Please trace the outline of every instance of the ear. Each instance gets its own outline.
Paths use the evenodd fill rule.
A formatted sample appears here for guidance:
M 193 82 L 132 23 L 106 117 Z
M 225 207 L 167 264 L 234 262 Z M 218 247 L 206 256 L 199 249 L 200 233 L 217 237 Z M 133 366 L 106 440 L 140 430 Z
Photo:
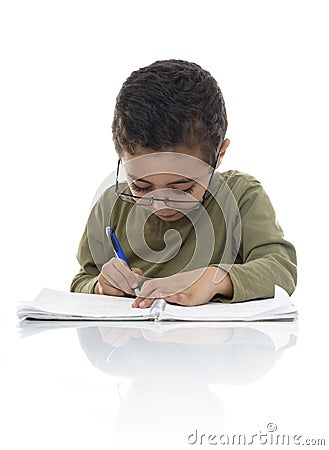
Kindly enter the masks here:
M 220 148 L 220 151 L 216 166 L 216 170 L 218 168 L 221 163 L 223 159 L 227 149 L 230 144 L 230 140 L 226 138 L 223 142 Z

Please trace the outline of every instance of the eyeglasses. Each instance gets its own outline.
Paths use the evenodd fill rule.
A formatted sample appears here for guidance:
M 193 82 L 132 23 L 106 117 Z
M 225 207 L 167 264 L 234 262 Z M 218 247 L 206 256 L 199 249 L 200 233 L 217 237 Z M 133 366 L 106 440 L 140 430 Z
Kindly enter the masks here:
M 163 202 L 168 208 L 185 211 L 197 209 L 204 203 L 205 197 L 214 173 L 219 155 L 219 150 L 218 150 L 209 180 L 201 201 L 197 200 L 183 200 L 184 196 L 188 198 L 192 196 L 188 193 L 178 189 L 161 189 L 161 191 L 170 191 L 170 198 L 156 198 L 151 195 L 138 196 L 130 194 L 123 192 L 128 189 L 129 189 L 129 185 L 121 192 L 119 192 L 119 175 L 121 160 L 118 160 L 116 175 L 115 188 L 115 194 L 121 199 L 126 202 L 135 204 L 138 206 L 148 207 L 152 206 L 154 202 Z

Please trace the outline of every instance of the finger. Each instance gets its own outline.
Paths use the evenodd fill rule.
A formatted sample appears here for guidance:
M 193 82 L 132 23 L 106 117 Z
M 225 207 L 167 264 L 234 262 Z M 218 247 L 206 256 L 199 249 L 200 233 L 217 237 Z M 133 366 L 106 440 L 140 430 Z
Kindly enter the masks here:
M 110 287 L 112 288 L 105 288 L 103 296 L 104 295 L 113 296 L 117 296 L 122 297 L 126 296 L 126 294 L 125 292 L 118 289 L 114 287 Z
M 137 296 L 133 302 L 132 301 L 131 307 L 134 308 L 138 308 L 140 303 L 144 300 L 144 298 L 140 298 L 138 295 L 138 298 Z
M 112 272 L 106 271 L 105 271 L 103 267 L 101 274 L 104 286 L 109 286 L 107 287 L 119 289 L 118 282 L 114 276 L 113 277 L 113 273 L 115 273 L 115 270 L 112 266 L 111 271 Z
M 135 308 L 140 308 L 144 309 L 146 308 L 150 308 L 155 300 L 155 298 L 145 298 L 137 297 L 131 306 Z
M 167 286 L 165 286 L 163 279 L 155 279 L 144 282 L 144 283 L 141 289 L 140 296 L 140 297 L 149 298 L 157 298 L 162 297 L 165 295 L 169 295 L 173 292 L 168 292 L 168 282 L 167 284 L 166 282 Z
M 109 285 L 102 280 L 102 276 L 100 273 L 99 280 L 99 294 L 102 295 L 120 296 L 124 296 L 126 294 L 121 290 L 120 290 L 115 287 L 111 285 Z
M 134 294 L 127 280 L 122 271 L 125 271 L 127 266 L 118 259 L 120 258 L 116 258 L 116 261 L 113 259 L 110 266 L 102 267 L 102 273 L 105 278 L 112 286 L 125 292 L 125 293 Z M 132 272 L 129 269 L 126 270 L 130 273 Z
M 139 268 L 133 268 L 135 267 L 131 268 L 131 271 L 137 275 L 138 275 L 142 276 L 143 274 L 142 270 Z
M 113 280 L 115 283 L 116 287 L 119 287 L 124 291 L 131 294 L 133 293 L 133 291 L 128 282 L 127 279 L 121 270 L 122 270 L 123 266 L 122 267 L 121 263 L 119 267 L 115 266 L 113 268 L 112 276 Z
M 122 274 L 122 275 L 125 279 L 130 289 L 130 290 L 134 289 L 139 286 L 138 285 L 140 280 L 140 275 L 136 273 L 129 268 L 128 267 L 124 261 L 118 258 L 116 259 L 118 260 L 113 262 L 113 266 L 118 272 Z
M 150 307 L 154 300 L 161 298 L 165 298 L 165 296 L 163 292 L 156 288 L 147 295 L 144 294 L 144 286 L 143 284 L 142 291 L 141 293 L 140 293 L 132 304 L 132 307 Z
M 155 298 L 146 298 L 148 299 L 144 299 L 139 305 L 139 307 L 143 309 L 150 308 L 154 302 L 155 300 Z

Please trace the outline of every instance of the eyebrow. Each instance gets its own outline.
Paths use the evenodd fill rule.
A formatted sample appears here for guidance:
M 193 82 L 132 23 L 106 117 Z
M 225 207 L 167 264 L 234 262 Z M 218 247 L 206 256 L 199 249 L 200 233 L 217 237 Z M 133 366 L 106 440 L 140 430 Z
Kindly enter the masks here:
M 182 184 L 187 183 L 194 182 L 197 180 L 195 179 L 179 179 L 177 180 L 176 180 L 166 184 L 166 186 L 172 185 L 175 184 Z M 140 181 L 151 185 L 154 184 L 149 181 L 142 179 L 144 178 L 139 178 L 133 175 L 128 173 L 127 176 L 131 178 L 134 181 Z

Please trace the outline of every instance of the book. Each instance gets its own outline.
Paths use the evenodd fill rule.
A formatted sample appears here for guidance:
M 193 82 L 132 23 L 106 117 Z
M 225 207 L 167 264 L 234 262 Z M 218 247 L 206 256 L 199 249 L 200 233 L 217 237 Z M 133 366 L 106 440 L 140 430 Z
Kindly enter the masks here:
M 163 299 L 156 299 L 150 308 L 132 308 L 131 305 L 134 299 L 126 297 L 116 297 L 94 294 L 73 293 L 44 288 L 33 302 L 21 302 L 17 308 L 17 315 L 20 320 L 65 320 L 78 321 L 82 320 L 93 321 L 205 321 L 245 321 L 266 320 L 295 319 L 298 313 L 289 296 L 282 288 L 276 285 L 274 298 L 252 300 L 236 303 L 222 303 L 218 301 L 211 301 L 205 304 L 191 307 L 175 305 L 167 302 Z

